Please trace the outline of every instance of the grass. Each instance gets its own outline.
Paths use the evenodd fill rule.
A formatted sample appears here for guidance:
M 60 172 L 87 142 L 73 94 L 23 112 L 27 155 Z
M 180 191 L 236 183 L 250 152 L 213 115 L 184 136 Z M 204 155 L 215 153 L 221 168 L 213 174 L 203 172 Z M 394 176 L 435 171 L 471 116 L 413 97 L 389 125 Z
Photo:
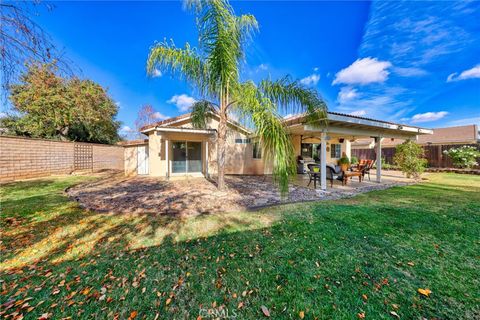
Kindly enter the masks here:
M 429 181 L 416 185 L 373 192 L 345 200 L 280 206 L 258 211 L 199 216 L 194 218 L 158 217 L 154 215 L 121 215 L 90 212 L 81 209 L 62 194 L 66 187 L 93 178 L 85 177 L 65 177 L 14 183 L 1 187 L 1 224 L 2 234 L 0 268 L 1 276 L 0 315 L 22 314 L 25 319 L 36 319 L 43 315 L 56 319 L 65 317 L 93 319 L 101 318 L 194 319 L 232 318 L 263 319 L 262 305 L 274 319 L 320 319 L 343 318 L 401 319 L 471 319 L 480 317 L 480 176 L 430 173 Z M 428 298 L 418 293 L 419 288 L 432 290 Z

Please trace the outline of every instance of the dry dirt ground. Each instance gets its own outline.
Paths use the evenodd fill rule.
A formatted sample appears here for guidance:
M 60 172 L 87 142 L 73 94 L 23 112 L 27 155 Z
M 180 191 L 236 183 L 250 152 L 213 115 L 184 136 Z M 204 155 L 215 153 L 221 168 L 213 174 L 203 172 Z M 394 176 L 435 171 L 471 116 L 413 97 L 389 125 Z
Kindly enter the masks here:
M 329 192 L 324 192 L 296 184 L 291 184 L 288 196 L 282 200 L 277 188 L 272 182 L 271 177 L 255 176 L 226 176 L 227 190 L 221 192 L 217 190 L 215 182 L 202 178 L 190 178 L 186 180 L 174 180 L 166 181 L 158 178 L 137 176 L 128 178 L 118 175 L 104 176 L 95 182 L 78 185 L 67 190 L 68 195 L 79 202 L 82 207 L 90 210 L 121 213 L 149 213 L 173 215 L 191 215 L 244 210 L 284 203 L 334 199 L 353 196 L 355 194 L 393 186 L 393 184 L 368 186 L 364 184 L 362 188 L 352 188 L 348 190 L 333 189 Z

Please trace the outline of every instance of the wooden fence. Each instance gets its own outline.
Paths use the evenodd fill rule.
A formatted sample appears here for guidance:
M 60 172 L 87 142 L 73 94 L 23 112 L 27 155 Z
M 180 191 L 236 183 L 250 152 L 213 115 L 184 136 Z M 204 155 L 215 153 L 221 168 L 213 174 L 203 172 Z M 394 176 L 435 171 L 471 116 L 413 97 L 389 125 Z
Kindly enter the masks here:
M 443 151 L 448 150 L 452 148 L 457 148 L 465 145 L 464 143 L 459 145 L 428 145 L 422 146 L 424 150 L 425 156 L 428 162 L 428 166 L 434 168 L 452 168 L 453 164 L 451 160 L 447 155 L 443 154 Z M 352 149 L 351 152 L 352 156 L 355 156 L 360 159 L 376 159 L 376 153 L 375 149 Z M 393 157 L 394 157 L 396 148 L 394 147 L 387 147 L 382 149 L 382 156 L 387 164 L 394 164 Z M 472 146 L 477 148 L 477 150 L 480 150 L 480 143 L 475 144 L 465 144 L 468 146 Z M 480 158 L 476 161 L 480 163 Z

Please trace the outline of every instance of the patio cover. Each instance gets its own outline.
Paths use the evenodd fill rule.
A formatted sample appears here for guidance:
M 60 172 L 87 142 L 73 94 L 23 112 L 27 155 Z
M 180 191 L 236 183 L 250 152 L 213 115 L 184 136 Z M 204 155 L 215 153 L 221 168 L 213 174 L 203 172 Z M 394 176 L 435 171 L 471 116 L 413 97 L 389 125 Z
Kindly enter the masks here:
M 377 182 L 381 182 L 381 160 L 382 138 L 392 138 L 416 140 L 416 135 L 433 134 L 432 130 L 423 128 L 356 116 L 333 112 L 328 112 L 328 117 L 327 121 L 311 124 L 305 123 L 305 115 L 298 115 L 285 119 L 285 122 L 288 127 L 291 134 L 311 136 L 319 137 L 321 144 L 321 155 L 320 159 L 321 165 L 321 189 L 326 191 L 326 144 L 330 136 L 341 137 L 348 139 L 364 138 L 366 137 L 375 139 L 376 147 L 376 178 Z

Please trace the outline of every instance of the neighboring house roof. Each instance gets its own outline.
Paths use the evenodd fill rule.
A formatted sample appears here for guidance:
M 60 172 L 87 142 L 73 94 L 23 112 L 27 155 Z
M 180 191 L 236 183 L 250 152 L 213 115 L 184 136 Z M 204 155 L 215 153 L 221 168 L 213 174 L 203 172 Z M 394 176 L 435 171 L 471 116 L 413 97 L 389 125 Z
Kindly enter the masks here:
M 138 140 L 121 141 L 116 144 L 118 145 L 124 146 L 128 146 L 141 145 L 148 144 L 148 139 L 140 139 Z
M 473 124 L 472 125 L 438 128 L 432 130 L 434 134 L 428 135 L 419 135 L 417 138 L 417 143 L 422 145 L 429 144 L 470 144 L 479 142 L 478 131 L 478 126 Z M 372 139 L 361 138 L 352 143 L 352 147 L 357 148 L 368 148 L 373 146 Z M 384 147 L 391 146 L 395 146 L 404 142 L 402 139 L 385 139 L 382 143 Z
M 437 144 L 460 143 L 476 143 L 478 140 L 478 129 L 477 125 L 467 125 L 465 126 L 461 126 L 441 128 L 433 129 L 433 134 L 429 136 L 419 136 L 417 140 L 418 144 Z

